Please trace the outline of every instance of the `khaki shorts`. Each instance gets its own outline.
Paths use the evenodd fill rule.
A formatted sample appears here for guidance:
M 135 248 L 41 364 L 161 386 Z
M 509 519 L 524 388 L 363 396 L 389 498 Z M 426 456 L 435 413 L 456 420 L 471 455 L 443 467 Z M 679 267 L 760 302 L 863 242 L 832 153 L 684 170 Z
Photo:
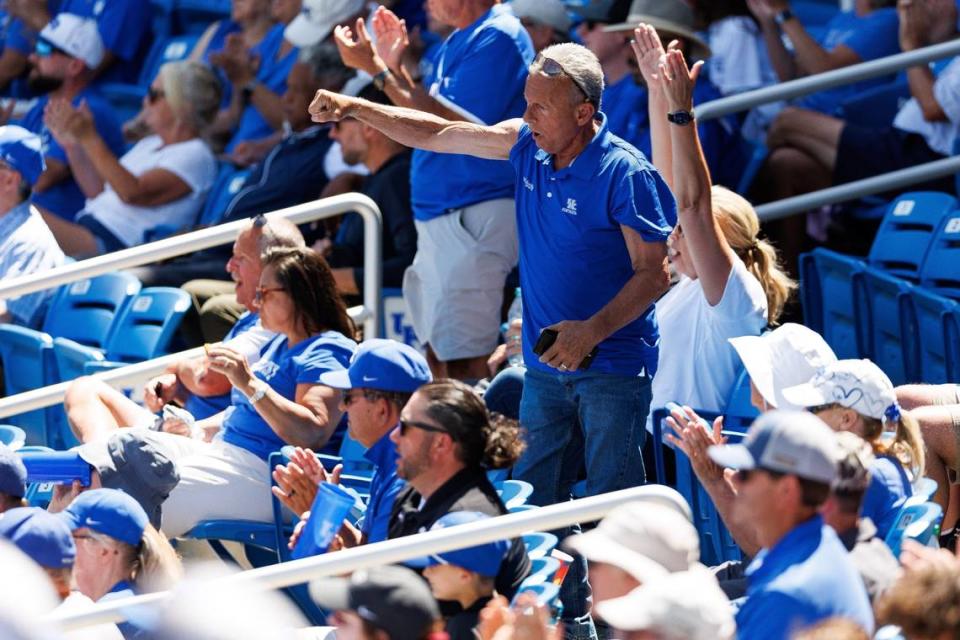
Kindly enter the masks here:
M 446 215 L 427 221 L 417 221 L 418 249 L 414 262 L 406 271 L 403 284 L 403 294 L 415 332 L 421 343 L 428 343 L 441 362 L 489 355 L 498 343 L 505 278 L 518 261 L 518 246 L 514 200 L 510 199 L 496 199 L 449 211 Z

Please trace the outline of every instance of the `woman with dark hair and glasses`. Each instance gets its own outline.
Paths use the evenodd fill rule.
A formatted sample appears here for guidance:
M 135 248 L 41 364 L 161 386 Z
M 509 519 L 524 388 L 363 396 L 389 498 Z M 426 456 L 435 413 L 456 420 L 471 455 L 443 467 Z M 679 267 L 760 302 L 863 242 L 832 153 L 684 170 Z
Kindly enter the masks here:
M 318 382 L 322 373 L 347 368 L 357 344 L 352 339 L 354 329 L 325 260 L 310 248 L 275 248 L 265 253 L 256 299 L 263 327 L 278 334 L 261 349 L 261 358 L 251 367 L 241 353 L 221 345 L 208 347 L 209 369 L 226 377 L 232 386 L 230 406 L 226 410 L 183 429 L 184 436 L 143 427 L 155 417 L 133 403 L 112 403 L 112 412 L 101 416 L 72 412 L 68 417 L 80 441 L 104 441 L 105 432 L 127 425 L 137 425 L 139 435 L 165 452 L 175 463 L 181 479 L 163 505 L 162 530 L 170 537 L 182 535 L 203 519 L 272 520 L 268 456 L 287 444 L 317 450 L 323 447 L 340 422 L 339 392 Z M 129 469 L 129 473 L 143 473 L 149 470 Z
M 77 109 L 64 101 L 51 102 L 45 112 L 44 123 L 65 151 L 74 178 L 87 199 L 74 223 L 47 214 L 44 218 L 64 252 L 74 256 L 98 255 L 138 245 L 147 239 L 148 233 L 162 226 L 175 231 L 192 226 L 217 175 L 216 159 L 201 136 L 216 115 L 221 95 L 221 84 L 211 70 L 199 62 L 182 61 L 164 64 L 143 100 L 144 119 L 154 134 L 141 140 L 120 158 L 113 154 L 96 131 L 90 110 L 82 103 Z

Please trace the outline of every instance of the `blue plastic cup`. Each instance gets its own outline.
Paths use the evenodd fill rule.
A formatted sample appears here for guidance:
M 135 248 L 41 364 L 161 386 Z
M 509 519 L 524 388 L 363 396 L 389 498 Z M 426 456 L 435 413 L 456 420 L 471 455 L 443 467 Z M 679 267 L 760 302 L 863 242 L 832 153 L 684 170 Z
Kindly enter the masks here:
M 31 483 L 46 483 L 69 484 L 78 479 L 82 486 L 89 486 L 91 481 L 91 466 L 74 451 L 59 451 L 57 452 L 21 452 L 20 455 L 27 471 L 27 480 Z
M 319 485 L 318 491 L 311 508 L 311 514 L 292 553 L 292 557 L 297 559 L 321 554 L 326 552 L 342 525 L 350 510 L 356 502 L 353 495 L 338 485 L 325 482 Z

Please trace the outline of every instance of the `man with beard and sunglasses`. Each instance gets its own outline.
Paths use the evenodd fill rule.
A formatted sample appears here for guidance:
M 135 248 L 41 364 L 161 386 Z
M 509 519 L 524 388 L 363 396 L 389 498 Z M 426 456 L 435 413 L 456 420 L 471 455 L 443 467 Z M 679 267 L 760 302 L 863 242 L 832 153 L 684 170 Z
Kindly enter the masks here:
M 97 132 L 117 158 L 125 151 L 120 122 L 110 106 L 90 85 L 94 78 L 93 70 L 101 63 L 105 50 L 95 21 L 64 12 L 56 17 L 39 33 L 35 51 L 29 58 L 32 68 L 28 77 L 28 83 L 32 90 L 42 94 L 30 111 L 17 123 L 41 137 L 46 168 L 34 186 L 31 201 L 43 213 L 50 213 L 72 222 L 84 204 L 85 197 L 72 174 L 65 150 L 52 136 L 43 119 L 47 104 L 63 100 L 76 107 L 86 105 L 92 114 Z

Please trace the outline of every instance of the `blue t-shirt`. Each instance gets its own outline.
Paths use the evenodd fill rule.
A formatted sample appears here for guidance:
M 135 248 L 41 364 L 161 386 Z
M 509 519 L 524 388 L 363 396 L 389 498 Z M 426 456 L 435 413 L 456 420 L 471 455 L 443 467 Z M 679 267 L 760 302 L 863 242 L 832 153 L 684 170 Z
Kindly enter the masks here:
M 663 178 L 639 151 L 608 131 L 605 116 L 601 113 L 599 132 L 570 166 L 556 172 L 551 156 L 537 147 L 527 124 L 522 126 L 509 158 L 517 174 L 516 205 L 520 253 L 520 277 L 523 294 L 523 337 L 524 359 L 528 367 L 552 373 L 558 371 L 540 363 L 532 350 L 542 329 L 563 320 L 587 320 L 610 302 L 635 273 L 620 226 L 632 227 L 647 243 L 665 242 L 677 220 L 676 203 Z M 652 377 L 657 365 L 659 336 L 652 303 L 640 316 L 602 342 L 590 371 L 633 376 L 644 370 Z
M 285 41 L 283 35 L 285 25 L 275 25 L 251 51 L 260 60 L 256 78 L 263 85 L 278 95 L 282 95 L 286 92 L 287 78 L 297 58 L 299 49 L 292 46 L 287 54 L 279 58 L 278 54 Z M 230 154 L 239 142 L 259 139 L 271 135 L 274 130 L 267 122 L 254 105 L 250 104 L 244 108 L 236 130 L 225 151 Z
M 96 130 L 113 154 L 119 159 L 124 153 L 126 148 L 121 129 L 122 124 L 118 118 L 115 109 L 92 88 L 87 87 L 71 100 L 71 104 L 76 107 L 85 100 L 93 116 Z M 42 192 L 34 192 L 30 198 L 33 203 L 48 210 L 61 218 L 72 221 L 84 205 L 86 198 L 72 175 Z M 18 124 L 40 136 L 44 158 L 56 160 L 67 166 L 68 162 L 66 153 L 43 123 L 43 113 L 50 96 L 45 95 L 38 98 L 36 103 Z
M 885 539 L 894 524 L 898 514 L 906 499 L 912 496 L 913 491 L 909 478 L 900 462 L 891 456 L 877 456 L 870 468 L 870 483 L 864 497 L 860 516 L 870 518 L 876 526 L 878 538 Z
M 388 527 L 391 511 L 396 498 L 406 484 L 396 473 L 398 454 L 388 432 L 364 453 L 364 458 L 373 464 L 375 469 L 370 486 L 370 495 L 361 531 L 367 536 L 367 543 L 379 542 L 388 539 Z
M 294 400 L 298 384 L 317 384 L 322 373 L 347 368 L 356 346 L 355 342 L 335 331 L 328 331 L 302 341 L 288 349 L 286 336 L 278 335 L 263 348 L 261 358 L 252 368 L 253 374 L 285 398 Z M 286 444 L 259 414 L 243 393 L 234 388 L 231 393 L 232 410 L 228 410 L 222 426 L 223 440 L 253 453 L 266 460 L 272 452 L 277 451 Z
M 484 125 L 522 116 L 525 109 L 523 93 L 528 67 L 535 54 L 528 34 L 508 5 L 495 5 L 469 27 L 453 32 L 442 45 L 431 73 L 424 80 L 424 85 L 437 100 L 466 119 Z M 515 177 L 509 166 L 501 161 L 481 159 L 466 155 L 446 154 L 415 150 L 411 167 L 411 195 L 415 219 L 429 220 L 445 214 L 450 210 L 498 198 L 508 198 L 513 194 Z
M 98 78 L 96 82 L 120 82 L 135 83 L 138 78 L 141 65 L 152 40 L 150 31 L 152 14 L 151 3 L 140 0 L 64 0 L 60 8 L 60 12 L 74 14 L 95 20 L 105 48 L 114 54 L 118 60 Z
M 615 83 L 606 85 L 602 95 L 601 109 L 607 118 L 607 122 L 610 132 L 633 145 L 650 157 L 649 132 L 649 120 L 647 110 L 646 90 L 637 84 L 631 74 L 628 74 Z M 634 141 L 639 139 L 645 134 L 648 142 L 645 150 Z
M 221 412 L 230 406 L 231 396 L 229 392 L 218 395 L 205 397 L 191 394 L 185 402 L 185 409 L 198 420 L 203 419 Z M 259 320 L 259 314 L 247 312 L 240 317 L 224 338 L 222 342 L 226 342 L 253 328 Z
M 210 62 L 210 56 L 223 50 L 226 43 L 227 36 L 232 33 L 240 32 L 242 29 L 241 25 L 230 19 L 224 19 L 216 22 L 216 28 L 209 41 L 202 57 L 203 62 L 207 63 L 212 69 L 217 76 L 221 83 L 222 91 L 221 110 L 229 107 L 232 98 L 233 88 L 224 71 L 219 67 L 212 66 Z
M 873 11 L 865 16 L 858 16 L 852 11 L 840 12 L 827 24 L 825 32 L 819 43 L 825 50 L 830 51 L 840 45 L 844 45 L 852 50 L 865 62 L 899 53 L 899 26 L 896 8 L 881 8 Z M 806 96 L 796 101 L 799 106 L 830 115 L 837 115 L 843 101 L 867 89 L 884 84 L 892 80 L 893 76 L 885 76 L 833 88 Z
M 824 524 L 822 517 L 818 515 L 792 529 L 771 548 L 761 550 L 746 569 L 748 581 L 746 600 L 735 616 L 740 640 L 787 640 L 795 631 L 831 617 L 849 618 L 872 634 L 873 628 L 873 615 L 863 582 L 843 545 L 832 528 Z

